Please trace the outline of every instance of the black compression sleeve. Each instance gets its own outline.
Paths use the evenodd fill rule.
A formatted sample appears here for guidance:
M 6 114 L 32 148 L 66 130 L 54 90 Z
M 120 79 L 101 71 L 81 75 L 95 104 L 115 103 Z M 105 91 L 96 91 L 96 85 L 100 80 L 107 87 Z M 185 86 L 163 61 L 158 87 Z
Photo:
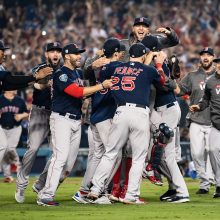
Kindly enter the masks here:
M 18 85 L 25 84 L 25 85 L 31 82 L 33 82 L 37 79 L 35 77 L 31 75 L 30 76 L 26 76 L 20 75 L 22 76 L 15 75 L 17 76 L 13 75 L 12 76 L 9 72 L 9 74 L 7 74 L 3 82 L 6 83 L 10 83 L 12 85 Z
M 2 85 L 2 90 L 6 91 L 17 90 L 22 89 L 29 86 L 28 84 L 12 84 L 3 82 Z

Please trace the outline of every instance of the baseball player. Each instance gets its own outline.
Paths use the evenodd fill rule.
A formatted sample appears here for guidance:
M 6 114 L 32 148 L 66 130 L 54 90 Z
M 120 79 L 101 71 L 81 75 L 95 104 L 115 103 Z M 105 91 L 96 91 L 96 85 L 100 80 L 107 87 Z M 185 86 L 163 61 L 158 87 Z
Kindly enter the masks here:
M 150 31 L 151 21 L 149 18 L 145 17 L 139 17 L 135 18 L 129 39 L 125 39 L 121 40 L 121 43 L 125 45 L 126 49 L 124 57 L 122 61 L 124 62 L 128 62 L 129 60 L 129 52 L 128 54 L 129 49 L 132 44 L 140 42 L 145 36 L 150 34 Z M 179 39 L 175 32 L 172 28 L 167 27 L 165 28 L 161 27 L 156 30 L 157 34 L 153 34 L 158 38 L 159 44 L 161 49 L 168 48 L 176 45 L 179 43 Z M 103 57 L 101 52 L 101 54 L 97 55 L 93 58 L 86 61 L 84 68 L 85 72 L 88 70 L 89 72 L 91 69 L 95 70 L 109 63 L 109 60 L 105 57 Z
M 11 167 L 10 165 L 14 163 L 18 168 L 19 164 L 19 156 L 17 155 L 16 148 L 18 144 L 22 130 L 21 123 L 22 119 L 27 118 L 28 114 L 26 106 L 24 100 L 17 96 L 16 97 L 17 92 L 16 90 L 14 91 L 7 91 L 3 93 L 5 94 L 0 96 L 0 125 L 3 130 L 4 134 L 7 141 L 7 149 L 4 158 L 2 162 L 2 168 L 5 178 L 4 182 L 13 182 L 13 179 L 11 175 Z
M 190 119 L 190 128 L 189 128 L 191 152 L 196 171 L 200 179 L 200 184 L 199 189 L 195 194 L 206 194 L 209 192 L 210 184 L 209 178 L 206 169 L 206 163 L 205 159 L 209 151 L 210 144 L 209 143 L 209 134 L 211 129 L 210 110 L 211 109 L 207 108 L 202 111 L 198 112 L 189 115 Z M 197 104 L 203 96 L 204 92 L 205 84 L 208 78 L 212 76 L 214 72 L 213 66 L 214 52 L 212 48 L 205 48 L 200 51 L 200 62 L 201 66 L 199 67 L 197 71 L 188 74 L 180 81 L 179 86 L 176 91 L 178 95 L 190 94 L 190 105 Z
M 28 135 L 28 149 L 24 156 L 22 160 L 22 165 L 17 175 L 17 182 L 16 180 L 17 185 L 16 189 L 15 198 L 18 203 L 23 203 L 25 199 L 24 191 L 27 187 L 30 173 L 39 149 L 39 148 L 47 136 L 48 138 L 50 133 L 49 119 L 51 112 L 51 89 L 49 85 L 45 84 L 40 84 L 34 83 L 34 89 L 32 107 L 30 114 L 29 120 Z M 34 75 L 42 66 L 49 65 L 53 68 L 53 72 L 54 71 L 59 68 L 61 58 L 61 54 L 62 48 L 60 42 L 53 42 L 47 44 L 45 54 L 46 62 L 40 64 L 32 69 Z M 40 189 L 34 186 L 34 191 L 39 191 Z
M 208 107 L 209 105 L 210 107 L 210 112 L 212 125 L 209 137 L 210 146 L 209 151 L 210 159 L 216 182 L 216 190 L 213 196 L 213 198 L 220 198 L 220 57 L 213 60 L 216 64 L 216 68 L 215 72 L 206 82 L 203 99 L 200 101 L 198 105 L 191 105 L 189 109 L 195 114 L 195 111 L 202 111 Z
M 123 203 L 138 204 L 143 204 L 144 202 L 139 199 L 139 191 L 143 167 L 147 151 L 146 147 L 149 143 L 149 104 L 150 86 L 152 83 L 157 84 L 164 84 L 165 79 L 158 74 L 155 68 L 143 65 L 145 61 L 145 56 L 148 51 L 143 44 L 138 43 L 132 45 L 129 51 L 130 57 L 130 62 L 121 64 L 115 68 L 112 78 L 113 81 L 112 92 L 118 107 L 114 116 L 110 132 L 109 141 L 106 147 L 106 151 L 97 168 L 92 181 L 93 185 L 91 191 L 88 195 L 88 198 L 93 199 L 97 199 L 103 190 L 106 181 L 110 175 L 118 155 L 129 139 L 131 144 L 132 152 L 132 164 L 129 175 L 128 189 Z M 155 60 L 157 68 L 161 68 L 161 64 L 164 60 L 164 57 L 158 57 Z
M 62 55 L 64 60 L 64 65 L 53 74 L 53 85 L 52 108 L 52 113 L 50 117 L 50 126 L 52 138 L 53 154 L 48 171 L 45 187 L 41 190 L 38 196 L 37 204 L 44 206 L 55 206 L 60 205 L 54 199 L 55 193 L 59 184 L 59 180 L 63 169 L 68 159 L 71 159 L 72 168 L 76 159 L 80 142 L 81 134 L 81 112 L 82 102 L 81 98 L 87 96 L 91 95 L 96 92 L 111 87 L 111 80 L 106 80 L 102 83 L 91 87 L 83 87 L 82 72 L 77 69 L 80 65 L 81 57 L 81 53 L 85 52 L 84 48 L 80 50 L 76 44 L 72 43 L 65 46 L 62 51 Z
M 6 47 L 5 48 L 3 41 L 0 41 L 0 92 L 1 94 L 2 90 L 7 91 L 20 89 L 28 86 L 29 84 L 30 83 L 43 78 L 51 74 L 52 70 L 50 67 L 46 67 L 41 69 L 37 72 L 35 76 L 32 75 L 28 76 L 23 76 L 13 75 L 9 72 L 5 70 L 2 64 L 5 56 L 4 51 L 10 48 Z M 7 147 L 7 140 L 3 137 L 5 137 L 3 132 L 1 128 L 0 129 L 0 136 L 1 140 L 0 145 L 0 164 L 4 156 L 5 151 Z
M 174 197 L 167 201 L 174 203 L 183 203 L 189 201 L 189 193 L 183 177 L 180 171 L 176 161 L 175 142 L 175 137 L 176 129 L 180 119 L 181 111 L 177 101 L 173 90 L 163 90 L 156 88 L 156 94 L 155 98 L 154 107 L 152 110 L 150 119 L 152 123 L 152 126 L 156 126 L 156 129 L 160 127 L 161 123 L 165 123 L 172 129 L 174 133 L 174 137 L 170 137 L 170 140 L 164 148 L 164 156 L 163 160 L 164 160 L 170 172 L 172 181 L 176 188 L 176 193 Z M 149 47 L 151 51 L 155 51 L 160 50 L 159 43 L 155 36 L 147 36 L 141 41 L 145 46 Z M 163 66 L 162 66 L 166 76 L 170 78 L 170 71 L 168 67 L 164 61 Z M 163 147 L 159 145 L 153 149 L 154 153 L 154 149 Z M 151 170 L 151 167 L 147 166 L 147 170 Z M 150 45 L 149 42 L 155 43 Z
M 79 191 L 74 194 L 73 199 L 80 203 L 88 203 L 86 197 L 90 189 L 91 185 L 92 178 L 99 163 L 103 155 L 106 150 L 106 146 L 108 141 L 109 133 L 112 121 L 115 111 L 117 107 L 109 89 L 105 89 L 107 90 L 102 90 L 92 95 L 92 110 L 90 120 L 91 124 L 90 127 L 92 132 L 92 136 L 88 136 L 93 139 L 88 142 L 93 144 L 89 147 L 91 147 L 90 151 L 93 152 L 93 156 L 88 162 L 87 169 L 83 179 L 81 187 Z M 111 38 L 106 40 L 103 46 L 104 56 L 109 59 L 110 63 L 105 65 L 100 71 L 98 75 L 98 80 L 97 78 L 98 83 L 102 83 L 106 78 L 111 78 L 111 75 L 109 77 L 109 72 L 111 73 L 111 69 L 115 68 L 118 65 L 122 63 L 118 61 L 121 57 L 121 50 L 123 46 L 116 38 Z M 96 78 L 93 71 L 90 75 L 90 81 L 92 80 L 92 73 L 94 81 Z M 94 149 L 92 146 L 94 143 Z M 93 84 L 95 82 L 91 82 Z M 92 153 L 90 153 L 90 157 Z

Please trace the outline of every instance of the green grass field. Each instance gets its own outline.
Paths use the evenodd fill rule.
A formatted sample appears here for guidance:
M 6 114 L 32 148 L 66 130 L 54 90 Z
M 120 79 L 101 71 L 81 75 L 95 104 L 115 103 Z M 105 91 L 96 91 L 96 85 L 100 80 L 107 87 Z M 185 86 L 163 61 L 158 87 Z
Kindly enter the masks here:
M 195 194 L 198 187 L 198 180 L 187 179 L 187 184 L 190 190 L 191 202 L 183 204 L 171 204 L 164 202 L 160 202 L 158 198 L 162 194 L 167 190 L 167 186 L 166 182 L 162 187 L 155 186 L 145 181 L 142 184 L 142 197 L 146 199 L 149 203 L 145 205 L 126 205 L 118 203 L 110 205 L 106 205 L 78 204 L 71 199 L 73 193 L 78 190 L 82 178 L 69 178 L 61 185 L 57 193 L 56 200 L 62 204 L 58 207 L 41 207 L 36 204 L 36 194 L 30 189 L 35 178 L 32 178 L 29 186 L 26 192 L 26 200 L 24 204 L 17 204 L 14 199 L 15 183 L 7 184 L 2 182 L 0 177 L 0 219 L 3 220 L 8 219 L 15 220 L 28 219 L 32 220 L 55 219 L 64 220 L 68 219 L 81 220 L 88 219 L 105 220 L 109 219 L 116 220 L 125 220 L 144 219 L 155 220 L 166 219 L 171 220 L 175 219 L 182 220 L 192 220 L 196 219 L 201 220 L 220 220 L 220 199 L 213 199 L 212 196 L 215 188 L 212 187 L 209 195 L 205 195 L 199 196 Z

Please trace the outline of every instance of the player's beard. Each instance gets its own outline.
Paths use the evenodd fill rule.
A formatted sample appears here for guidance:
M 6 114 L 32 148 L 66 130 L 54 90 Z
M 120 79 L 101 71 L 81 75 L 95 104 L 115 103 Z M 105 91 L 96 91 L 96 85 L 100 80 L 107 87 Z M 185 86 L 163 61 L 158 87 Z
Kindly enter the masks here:
M 202 68 L 206 70 L 210 69 L 210 68 L 213 64 L 213 62 L 211 61 L 207 63 L 205 63 L 201 61 L 200 63 L 201 63 Z
M 60 63 L 60 59 L 58 59 L 58 60 L 55 64 L 50 57 L 49 59 L 48 57 L 48 61 L 51 67 L 55 70 L 57 69 Z
M 73 67 L 76 68 L 80 67 L 80 64 L 77 59 L 70 59 L 70 62 Z

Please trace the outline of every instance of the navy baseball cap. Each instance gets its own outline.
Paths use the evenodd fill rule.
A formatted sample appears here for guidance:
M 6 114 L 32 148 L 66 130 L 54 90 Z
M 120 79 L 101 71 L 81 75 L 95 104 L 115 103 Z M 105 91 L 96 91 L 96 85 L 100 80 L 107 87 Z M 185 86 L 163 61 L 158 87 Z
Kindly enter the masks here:
M 213 56 L 214 56 L 214 50 L 213 49 L 209 47 L 206 47 L 202 49 L 199 54 L 202 55 L 203 53 L 207 53 Z
M 121 46 L 120 41 L 116 38 L 111 38 L 107 39 L 104 43 L 103 48 L 104 54 L 106 57 L 110 57 L 112 55 L 116 52 L 120 52 Z
M 150 27 L 151 23 L 151 22 L 150 18 L 142 17 L 137 17 L 139 18 L 135 18 L 133 26 L 140 24 L 142 24 L 148 27 Z
M 1 39 L 0 42 L 0 50 L 4 50 L 3 51 L 7 49 L 11 49 L 9 47 L 5 47 L 4 44 L 4 43 Z
M 217 63 L 220 62 L 220 57 L 216 57 L 218 58 L 213 59 L 213 62 Z
M 80 49 L 76 44 L 72 43 L 69 44 L 63 47 L 62 52 L 62 56 L 65 56 L 67 54 L 78 54 L 82 53 L 86 51 L 85 49 Z
M 144 55 L 149 52 L 151 51 L 147 48 L 141 43 L 137 43 L 135 44 L 134 44 L 130 47 L 129 52 L 130 57 L 135 58 L 140 57 Z
M 53 50 L 55 50 L 62 51 L 62 47 L 60 43 L 58 42 L 50 42 L 52 43 L 48 43 L 46 46 L 46 50 L 47 52 Z
M 149 48 L 150 51 L 159 51 L 160 49 L 160 47 L 159 42 L 157 37 L 153 35 L 149 35 L 145 36 L 141 42 L 143 44 L 144 44 L 145 47 Z
M 120 42 L 120 51 L 126 51 L 126 46 Z

